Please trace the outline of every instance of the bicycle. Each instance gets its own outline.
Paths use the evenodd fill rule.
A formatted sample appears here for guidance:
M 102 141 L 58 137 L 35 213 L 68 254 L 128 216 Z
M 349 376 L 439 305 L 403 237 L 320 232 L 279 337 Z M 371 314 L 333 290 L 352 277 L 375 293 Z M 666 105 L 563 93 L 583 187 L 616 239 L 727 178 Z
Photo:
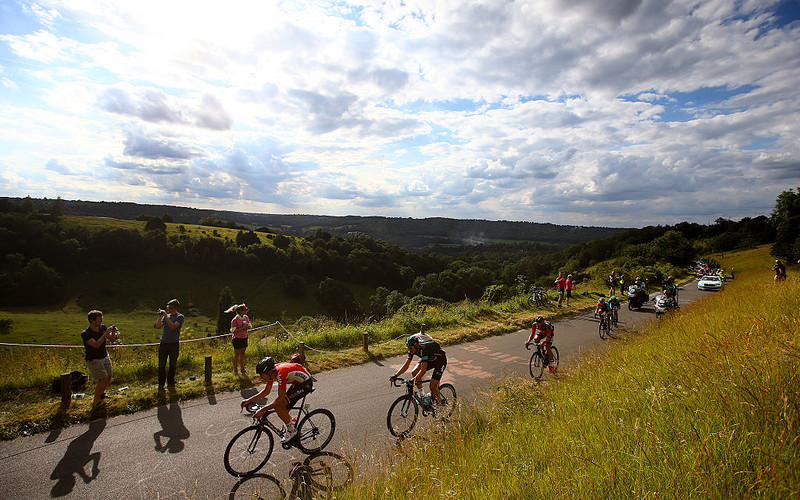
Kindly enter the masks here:
M 271 409 L 259 418 L 253 417 L 253 424 L 236 434 L 229 443 L 224 453 L 224 466 L 231 475 L 238 477 L 248 476 L 256 472 L 266 464 L 272 453 L 274 445 L 274 435 L 281 436 L 282 421 L 277 425 L 268 418 L 276 412 Z M 335 419 L 330 410 L 319 408 L 308 412 L 305 402 L 307 394 L 288 410 L 298 410 L 293 420 L 298 422 L 296 435 L 286 443 L 281 443 L 284 449 L 298 448 L 302 453 L 309 454 L 319 452 L 330 443 L 336 428 Z M 253 415 L 266 405 L 251 403 L 244 408 Z
M 530 295 L 528 300 L 530 306 L 546 306 L 552 303 L 551 299 L 547 292 L 547 288 L 535 286 L 530 287 Z
M 551 344 L 551 350 L 553 357 L 552 364 L 549 360 L 546 348 L 543 342 L 533 343 L 536 347 L 536 349 L 532 354 L 529 363 L 529 370 L 532 377 L 537 380 L 541 379 L 545 366 L 553 366 L 553 371 L 557 371 L 559 364 L 559 356 L 558 349 Z M 527 350 L 531 350 L 531 343 L 525 346 Z
M 599 335 L 601 339 L 605 339 L 610 334 L 611 328 L 609 318 L 610 314 L 603 311 L 600 315 L 600 320 L 598 328 Z
M 414 391 L 415 379 L 396 378 L 390 382 L 394 387 L 399 387 L 404 383 L 406 387 L 406 394 L 397 398 L 390 407 L 387 416 L 387 427 L 393 436 L 400 437 L 408 435 L 415 425 L 417 421 L 420 408 L 423 416 L 433 415 L 434 419 L 441 421 L 448 419 L 455 409 L 457 396 L 454 386 L 448 383 L 442 384 L 438 387 L 441 397 L 441 404 L 437 405 L 429 396 L 424 400 Z M 431 382 L 429 378 L 419 383 Z
M 617 307 L 612 307 L 611 310 L 611 314 L 610 318 L 611 326 L 615 327 L 616 329 L 618 326 L 618 312 L 619 308 Z

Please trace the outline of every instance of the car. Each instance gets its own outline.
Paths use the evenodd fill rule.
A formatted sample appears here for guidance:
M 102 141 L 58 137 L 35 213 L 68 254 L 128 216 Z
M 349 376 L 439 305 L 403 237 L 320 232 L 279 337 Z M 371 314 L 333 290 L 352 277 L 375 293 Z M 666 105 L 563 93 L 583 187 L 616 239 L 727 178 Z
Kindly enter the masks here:
M 698 282 L 697 286 L 698 290 L 721 290 L 723 283 L 721 276 L 712 275 L 704 275 Z

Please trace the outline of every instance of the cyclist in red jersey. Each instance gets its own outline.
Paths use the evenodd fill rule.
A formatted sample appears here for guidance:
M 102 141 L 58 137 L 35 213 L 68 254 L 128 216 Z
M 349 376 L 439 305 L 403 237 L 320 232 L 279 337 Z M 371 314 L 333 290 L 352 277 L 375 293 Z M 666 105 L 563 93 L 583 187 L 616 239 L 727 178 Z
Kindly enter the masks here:
M 596 317 L 600 314 L 600 322 L 605 321 L 610 327 L 609 316 L 610 308 L 609 303 L 605 301 L 605 300 L 602 296 L 597 303 L 596 308 L 594 312 L 594 316 Z
M 271 391 L 274 382 L 278 382 L 278 395 L 273 402 L 257 411 L 253 416 L 259 418 L 268 411 L 274 409 L 279 418 L 284 422 L 286 429 L 281 439 L 282 444 L 288 442 L 296 433 L 296 429 L 291 421 L 289 410 L 299 399 L 313 391 L 312 378 L 308 371 L 299 363 L 285 363 L 275 364 L 271 357 L 264 357 L 256 366 L 256 372 L 266 384 L 265 388 L 257 394 L 240 402 L 242 407 L 267 396 Z
M 525 343 L 526 347 L 532 343 L 537 344 L 544 342 L 549 362 L 548 368 L 551 373 L 553 372 L 553 368 L 552 364 L 554 360 L 551 347 L 554 333 L 554 325 L 550 322 L 545 320 L 542 316 L 538 316 L 535 320 L 530 334 L 528 339 Z

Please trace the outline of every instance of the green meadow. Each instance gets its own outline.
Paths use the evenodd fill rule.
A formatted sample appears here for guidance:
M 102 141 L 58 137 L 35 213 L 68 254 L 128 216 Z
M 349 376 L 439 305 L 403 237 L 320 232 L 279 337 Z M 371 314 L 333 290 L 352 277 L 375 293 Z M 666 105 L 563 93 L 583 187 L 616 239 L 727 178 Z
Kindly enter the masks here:
M 769 249 L 764 248 L 725 255 L 724 266 L 736 266 L 736 278 L 725 287 L 638 332 L 631 332 L 604 348 L 585 355 L 562 368 L 556 381 L 540 384 L 524 378 L 497 379 L 494 390 L 483 400 L 462 408 L 458 418 L 415 439 L 407 439 L 385 457 L 370 457 L 374 474 L 358 480 L 336 498 L 402 499 L 416 497 L 495 499 L 562 498 L 794 498 L 800 496 L 800 281 L 791 267 L 787 283 L 773 285 Z

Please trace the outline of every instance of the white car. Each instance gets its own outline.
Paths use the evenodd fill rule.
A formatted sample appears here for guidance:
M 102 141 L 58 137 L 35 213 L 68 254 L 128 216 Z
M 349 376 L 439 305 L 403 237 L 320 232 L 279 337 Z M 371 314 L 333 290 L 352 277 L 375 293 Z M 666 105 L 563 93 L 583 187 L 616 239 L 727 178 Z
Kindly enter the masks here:
M 698 282 L 697 286 L 699 290 L 721 290 L 723 283 L 721 276 L 711 275 L 706 275 L 701 278 Z

